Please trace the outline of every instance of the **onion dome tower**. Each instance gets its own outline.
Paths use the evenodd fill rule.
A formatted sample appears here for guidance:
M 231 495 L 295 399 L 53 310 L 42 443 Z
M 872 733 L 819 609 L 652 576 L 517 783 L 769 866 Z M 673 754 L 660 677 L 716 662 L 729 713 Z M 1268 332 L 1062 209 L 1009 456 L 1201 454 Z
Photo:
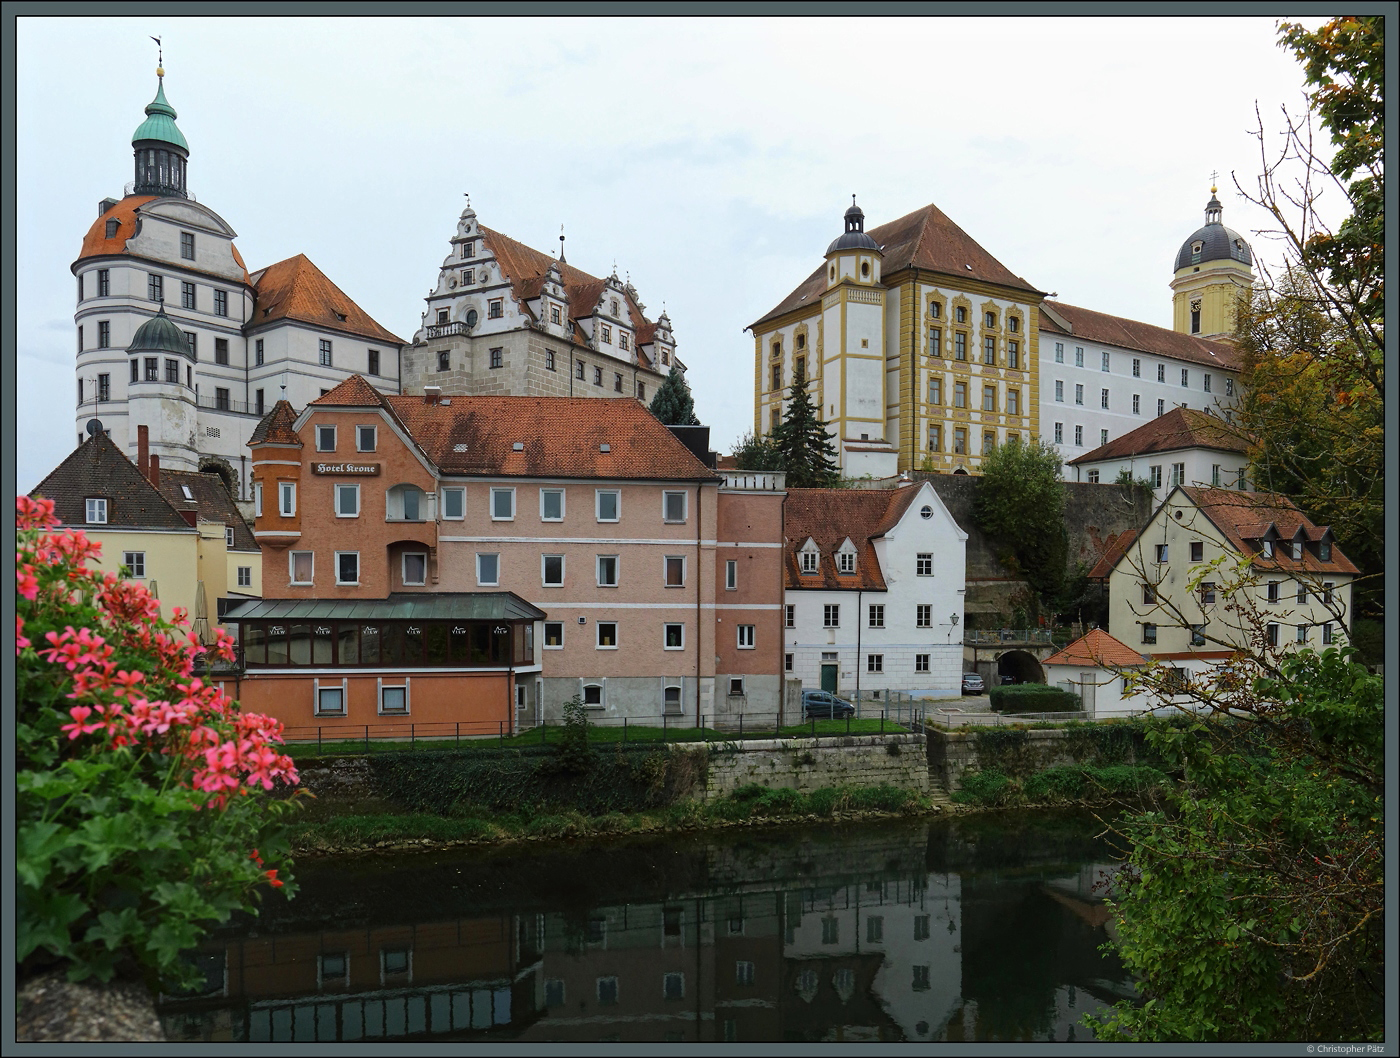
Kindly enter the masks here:
M 168 197 L 188 197 L 186 173 L 189 152 L 187 142 L 175 123 L 177 113 L 165 98 L 163 87 L 164 66 L 157 66 L 158 86 L 155 98 L 145 108 L 146 119 L 139 125 L 132 137 L 135 159 L 135 179 L 131 194 Z
M 1236 302 L 1251 290 L 1254 280 L 1251 247 L 1240 234 L 1222 225 L 1223 207 L 1216 196 L 1217 188 L 1212 184 L 1210 198 L 1205 209 L 1205 224 L 1184 241 L 1176 256 L 1171 286 L 1174 300 L 1173 327 L 1176 331 L 1218 340 L 1233 338 Z

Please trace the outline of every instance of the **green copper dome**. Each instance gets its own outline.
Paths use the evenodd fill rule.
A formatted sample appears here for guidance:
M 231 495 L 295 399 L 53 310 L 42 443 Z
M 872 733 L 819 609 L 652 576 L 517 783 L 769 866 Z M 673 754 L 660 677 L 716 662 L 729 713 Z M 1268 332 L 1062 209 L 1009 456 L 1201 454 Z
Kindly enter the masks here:
M 156 98 L 145 109 L 147 118 L 136 130 L 132 138 L 132 144 L 144 141 L 156 141 L 171 144 L 188 153 L 188 144 L 175 123 L 177 113 L 165 98 L 163 90 L 163 78 L 160 78 Z
M 164 312 L 163 304 L 158 315 L 141 325 L 136 332 L 127 350 L 128 353 L 162 353 L 190 356 L 189 344 L 183 332 Z

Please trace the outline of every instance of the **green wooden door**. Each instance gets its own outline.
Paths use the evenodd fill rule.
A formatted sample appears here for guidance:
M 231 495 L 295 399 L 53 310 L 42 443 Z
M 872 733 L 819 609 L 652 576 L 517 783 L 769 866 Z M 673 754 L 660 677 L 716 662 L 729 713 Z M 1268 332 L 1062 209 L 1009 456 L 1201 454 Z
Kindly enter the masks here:
M 830 693 L 835 694 L 837 690 L 837 680 L 838 666 L 835 664 L 823 664 L 821 667 L 821 689 Z

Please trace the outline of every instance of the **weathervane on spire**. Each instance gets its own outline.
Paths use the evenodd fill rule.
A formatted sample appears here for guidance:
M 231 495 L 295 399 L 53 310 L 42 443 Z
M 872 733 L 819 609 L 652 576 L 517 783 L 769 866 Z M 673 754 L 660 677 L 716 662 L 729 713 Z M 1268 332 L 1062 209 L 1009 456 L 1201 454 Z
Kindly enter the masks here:
M 565 240 L 564 225 L 561 223 L 561 233 L 559 237 L 560 247 L 559 259 L 560 263 L 566 263 L 564 247 Z
M 1211 190 L 1213 194 L 1217 191 L 1218 170 L 1212 170 L 1211 178 L 1212 180 L 1212 185 Z
M 466 204 L 469 209 L 470 207 L 470 197 L 469 192 L 464 192 L 464 197 L 466 200 Z
M 163 78 L 163 48 L 161 38 L 157 36 L 150 36 L 152 40 L 158 44 L 158 63 L 157 76 Z

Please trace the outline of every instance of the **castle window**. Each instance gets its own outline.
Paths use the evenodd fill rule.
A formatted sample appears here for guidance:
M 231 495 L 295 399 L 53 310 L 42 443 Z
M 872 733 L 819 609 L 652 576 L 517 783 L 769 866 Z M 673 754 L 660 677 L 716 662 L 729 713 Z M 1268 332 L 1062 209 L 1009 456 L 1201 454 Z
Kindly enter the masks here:
M 984 339 L 984 346 L 983 363 L 989 365 L 994 365 L 996 362 L 996 338 L 989 336 Z
M 444 372 L 450 369 L 450 351 L 440 351 L 437 356 L 437 372 Z
M 230 406 L 230 391 L 226 388 L 216 388 L 215 395 L 215 407 L 220 410 L 229 410 Z
M 1064 384 L 1062 380 L 1056 380 L 1055 385 L 1055 400 L 1062 403 L 1064 399 Z
M 110 348 L 110 321 L 98 321 L 98 349 Z
M 1132 361 L 1132 377 L 1141 377 L 1141 360 L 1135 357 Z
M 797 349 L 801 350 L 805 348 L 806 338 L 806 334 L 798 334 L 795 340 Z
M 180 378 L 179 361 L 172 359 L 165 360 L 165 382 L 178 384 Z
M 488 318 L 501 318 L 503 315 L 503 299 L 498 298 L 489 300 L 488 305 Z
M 181 282 L 181 298 L 182 308 L 192 310 L 196 309 L 196 289 L 194 283 L 186 282 Z
M 604 343 L 611 344 L 612 342 L 612 330 L 610 326 L 606 325 L 601 325 L 601 339 Z
M 475 327 L 479 318 L 478 312 L 474 309 L 469 309 L 466 314 L 464 322 L 468 329 Z
M 988 328 L 995 328 L 997 325 L 997 318 L 995 312 L 985 312 L 985 326 Z
M 1054 425 L 1054 443 L 1063 443 L 1063 423 L 1057 421 Z
M 967 408 L 967 383 L 959 381 L 954 383 L 954 408 Z
M 805 377 L 805 356 L 799 356 L 795 358 L 794 369 L 794 379 Z
M 585 379 L 585 363 L 581 360 L 575 361 L 575 378 L 581 381 Z
M 1076 384 L 1075 389 L 1075 403 L 1078 405 L 1083 405 L 1084 401 L 1084 388 L 1082 384 Z
M 930 318 L 935 319 L 941 318 L 941 304 L 935 301 L 929 301 L 928 310 Z
M 610 314 L 615 318 L 619 318 L 620 314 L 620 308 L 618 299 L 612 298 L 610 304 Z
M 942 452 L 941 437 L 941 425 L 934 424 L 929 426 L 928 449 L 932 452 Z
M 781 341 L 775 341 L 772 343 L 771 350 L 772 356 L 779 357 L 782 355 L 782 348 Z
M 144 360 L 144 381 L 158 381 L 159 360 L 154 357 L 146 357 Z
M 622 393 L 623 391 L 623 377 L 621 373 L 614 373 L 614 388 L 615 392 Z
M 953 453 L 959 455 L 965 455 L 967 443 L 967 430 L 964 428 L 954 428 Z
M 1212 387 L 1212 381 L 1210 373 L 1206 373 L 1203 377 L 1203 391 L 1210 394 Z
M 983 436 L 982 455 L 987 456 L 991 454 L 995 447 L 995 436 L 994 432 L 986 431 Z
M 471 285 L 474 281 L 474 269 L 464 269 L 461 274 L 461 282 L 463 286 Z
M 106 269 L 99 269 L 97 273 L 97 296 L 104 297 L 110 295 L 110 270 Z
M 603 372 L 601 367 L 594 366 L 594 370 L 593 385 L 601 387 L 603 383 Z
M 928 400 L 930 404 L 939 405 L 943 404 L 942 395 L 942 379 L 937 377 L 930 377 L 928 387 Z
M 115 220 L 107 220 L 105 227 L 105 239 L 111 239 L 115 237 L 119 228 L 119 221 Z
M 215 338 L 215 363 L 221 365 L 228 365 L 229 361 L 229 355 L 228 340 L 223 338 Z
M 961 361 L 967 361 L 967 335 L 963 332 L 955 332 L 954 341 L 954 345 L 955 359 Z
M 1008 316 L 1007 321 L 1007 327 L 1011 333 L 1019 332 L 1019 318 L 1014 316 Z
M 378 375 L 380 372 L 380 354 L 379 350 L 373 349 L 369 349 L 367 353 L 367 373 L 373 375 Z
M 160 275 L 148 274 L 148 300 L 159 302 L 163 302 L 163 279 Z
M 264 414 L 265 408 L 265 393 L 264 389 L 258 389 L 255 393 L 255 404 L 254 409 L 256 413 L 260 415 Z
M 1082 425 L 1076 425 L 1074 437 L 1075 437 L 1074 444 L 1077 446 L 1083 446 L 1083 429 Z
M 663 348 L 660 355 L 661 364 L 664 366 L 669 365 L 669 353 Z
M 319 362 L 321 366 L 332 366 L 332 340 L 322 339 L 319 342 Z
M 645 383 L 638 381 L 637 384 L 637 399 L 645 401 L 646 397 L 645 388 Z
M 1110 354 L 1107 352 L 1101 352 L 1101 371 L 1106 372 L 1110 372 Z
M 996 399 L 997 393 L 995 385 L 984 386 L 982 410 L 990 412 L 996 411 L 997 403 Z
M 967 313 L 965 307 L 960 306 L 955 309 L 955 319 L 957 323 L 965 323 L 967 320 Z
M 776 362 L 771 365 L 771 382 L 770 389 L 774 390 L 778 390 L 782 388 L 782 367 L 781 363 Z
M 625 332 L 619 331 L 619 348 L 624 351 L 629 351 L 629 335 Z
M 97 401 L 102 402 L 110 400 L 110 374 L 102 373 L 97 375 Z
M 1159 417 L 1164 414 L 1165 406 L 1164 400 L 1160 399 L 1157 402 L 1157 408 L 1156 413 Z
M 555 354 L 552 350 L 547 350 L 545 353 L 545 368 L 549 371 L 556 371 Z
M 941 329 L 937 327 L 929 327 L 929 343 L 928 354 L 931 356 L 942 356 Z
M 1020 415 L 1020 390 L 1017 388 L 1009 388 L 1006 397 L 1006 413 L 1010 415 Z
M 449 324 L 449 311 L 445 309 L 439 309 L 437 312 L 437 325 L 441 326 Z
M 561 308 L 557 305 L 551 305 L 550 310 L 551 322 L 556 325 L 561 323 Z
M 490 349 L 489 354 L 489 365 L 491 369 L 501 368 L 503 365 L 503 348 L 498 347 Z
M 180 236 L 181 255 L 182 259 L 191 260 L 195 260 L 195 238 L 194 233 L 182 232 Z
M 1080 368 L 1084 367 L 1084 349 L 1081 347 L 1076 347 L 1075 354 L 1075 366 Z
M 1110 393 L 1109 389 L 1101 389 L 1101 409 L 1109 409 Z
M 1064 363 L 1064 347 L 1063 343 L 1056 342 L 1055 345 L 1055 362 L 1060 363 Z
M 1181 383 L 1182 387 L 1189 387 L 1189 369 L 1182 369 L 1181 376 Z
M 213 294 L 214 308 L 214 313 L 219 316 L 228 317 L 228 296 L 226 291 L 220 290 L 215 290 Z
M 192 359 L 197 359 L 197 334 L 191 331 L 185 333 L 189 354 Z
M 1019 343 L 1015 340 L 1007 342 L 1008 354 L 1008 367 L 1012 369 L 1019 369 Z

